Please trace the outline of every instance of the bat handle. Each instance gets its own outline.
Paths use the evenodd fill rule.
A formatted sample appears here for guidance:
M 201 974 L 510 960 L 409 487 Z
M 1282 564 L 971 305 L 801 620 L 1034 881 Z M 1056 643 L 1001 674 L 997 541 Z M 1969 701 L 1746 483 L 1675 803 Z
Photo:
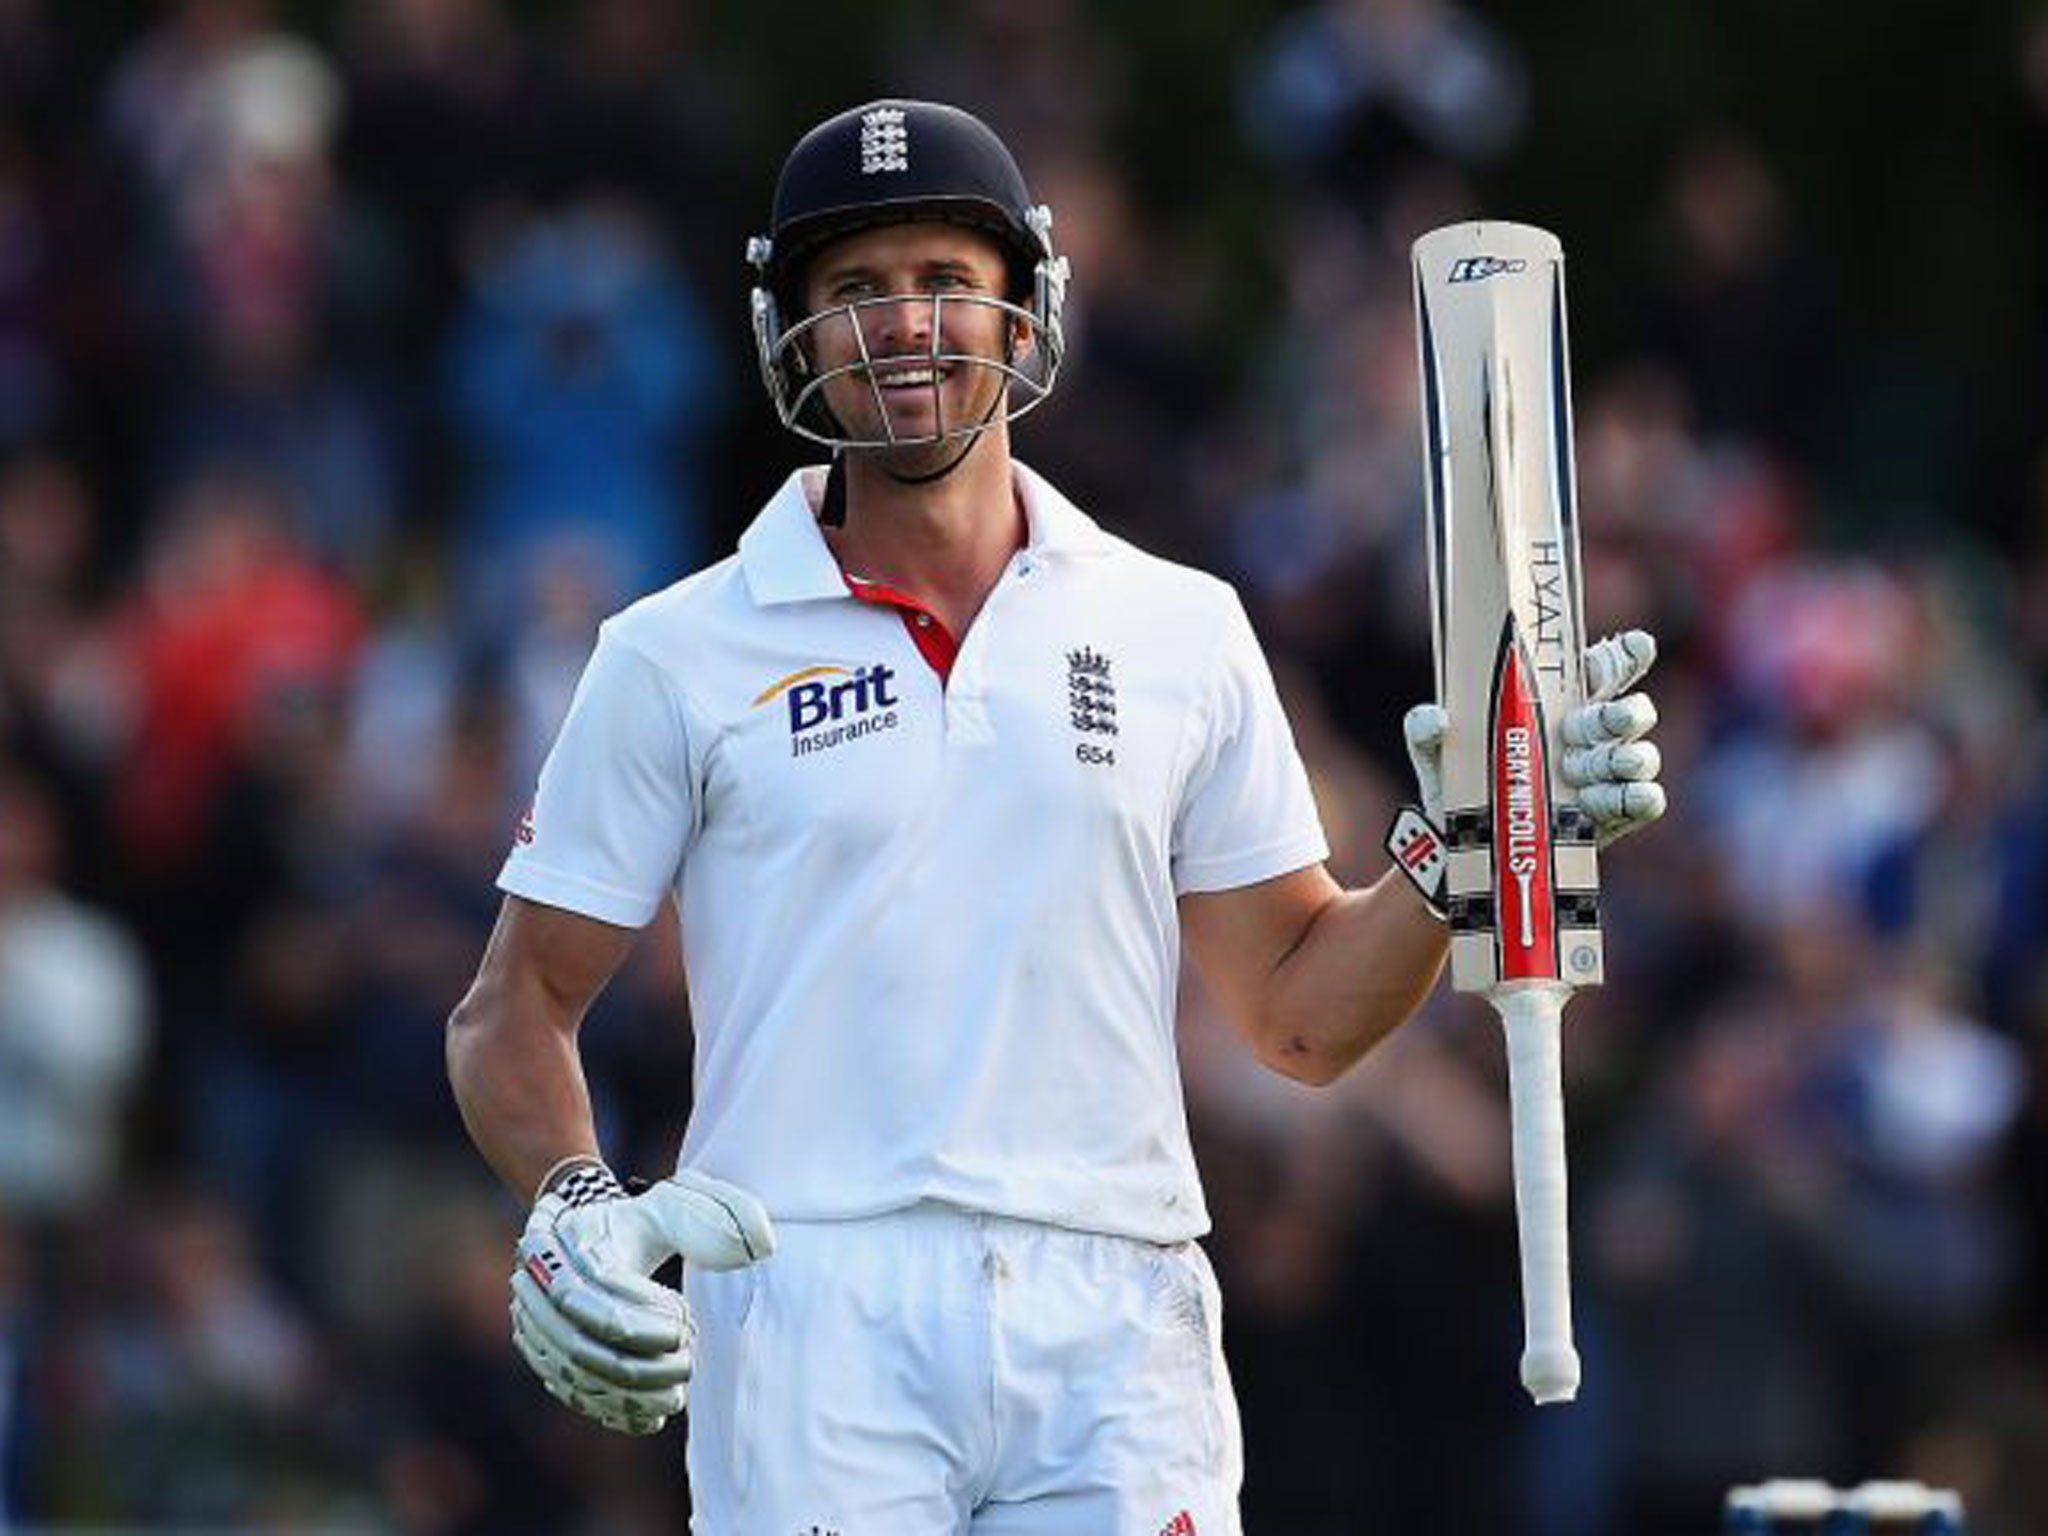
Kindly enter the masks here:
M 1525 1321 L 1525 1346 L 1520 1365 L 1521 1380 L 1535 1403 L 1566 1402 L 1575 1397 L 1580 1381 L 1580 1363 L 1572 1338 L 1569 1278 L 1566 1152 L 1560 1062 L 1560 1022 L 1569 987 L 1535 980 L 1495 992 L 1491 997 L 1505 1030 L 1509 1076 L 1513 1161 Z

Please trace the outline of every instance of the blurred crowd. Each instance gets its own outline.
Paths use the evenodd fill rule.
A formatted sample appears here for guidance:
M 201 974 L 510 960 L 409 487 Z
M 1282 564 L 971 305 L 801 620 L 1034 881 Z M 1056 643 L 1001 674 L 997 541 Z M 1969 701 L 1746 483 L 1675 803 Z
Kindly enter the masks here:
M 496 912 L 493 876 L 602 614 L 720 554 L 798 454 L 756 393 L 739 257 L 794 133 L 868 94 L 930 94 L 977 109 L 1017 148 L 1074 264 L 1072 371 L 1017 448 L 1112 528 L 1237 581 L 1274 658 L 1344 876 L 1374 878 L 1389 809 L 1410 792 L 1397 720 L 1430 686 L 1408 242 L 1431 225 L 1484 212 L 1554 222 L 1510 195 L 1548 89 L 1506 21 L 1449 0 L 1309 0 L 1149 33 L 1141 14 L 1061 0 L 881 5 L 860 49 L 781 95 L 727 6 L 658 0 L 515 8 L 501 0 L 173 0 L 135 15 L 56 0 L 0 0 L 0 1531 L 48 1526 L 513 1536 L 682 1530 L 679 1443 L 611 1438 L 554 1407 L 507 1347 L 504 1286 L 517 1210 L 469 1150 L 443 1080 L 440 1034 Z M 1842 232 L 1805 215 L 1769 145 L 1710 121 L 1671 139 L 1651 193 L 1562 236 L 1604 291 L 1575 387 L 1590 626 L 1654 628 L 1670 817 L 1607 862 L 1610 985 L 1573 1003 L 1566 1038 L 1582 1401 L 1538 1414 L 1523 1402 L 1501 1054 L 1489 1012 L 1449 992 L 1336 1088 L 1307 1091 L 1261 1071 L 1187 984 L 1182 1043 L 1248 1440 L 1247 1527 L 1260 1536 L 1402 1531 L 1657 1536 L 1711 1531 L 1725 1487 L 1767 1475 L 1912 1476 L 1960 1489 L 1987 1536 L 2048 1530 L 2048 550 L 2048 418 L 2017 447 L 2034 472 L 1969 478 L 1946 503 L 1913 477 L 1924 436 L 1951 430 L 1906 379 L 1873 448 L 1843 420 L 1862 324 L 1826 277 L 1849 254 Z M 674 934 L 657 922 L 584 1032 L 604 1143 L 622 1170 L 659 1171 L 687 1113 L 690 1047 Z M 2048 24 L 2001 54 L 2017 121 L 2048 121 Z M 1198 57 L 1178 109 L 1210 119 L 1195 158 L 1159 76 Z M 1916 494 L 1869 500 L 1867 466 L 1891 453 Z

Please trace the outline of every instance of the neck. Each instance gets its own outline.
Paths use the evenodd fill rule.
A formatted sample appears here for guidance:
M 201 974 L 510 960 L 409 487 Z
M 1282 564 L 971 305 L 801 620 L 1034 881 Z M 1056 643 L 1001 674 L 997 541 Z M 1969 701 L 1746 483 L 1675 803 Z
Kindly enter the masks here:
M 845 524 L 827 535 L 847 572 L 896 588 L 930 608 L 955 636 L 962 634 L 1013 554 L 1027 541 L 1027 522 L 1014 488 L 1006 433 L 999 422 L 986 431 L 955 469 L 932 481 L 907 483 L 895 476 L 926 473 L 960 452 L 957 442 L 940 445 L 915 459 L 890 458 L 878 453 L 849 453 L 846 463 Z

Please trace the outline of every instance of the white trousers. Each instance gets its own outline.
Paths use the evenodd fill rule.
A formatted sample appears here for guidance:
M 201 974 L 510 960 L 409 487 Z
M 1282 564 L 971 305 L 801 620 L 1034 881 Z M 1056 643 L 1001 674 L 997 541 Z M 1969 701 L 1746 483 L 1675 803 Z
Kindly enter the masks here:
M 1236 1407 L 1220 1346 L 1218 1290 L 1206 1258 L 1194 1243 L 1164 1246 L 927 1206 L 859 1221 L 778 1224 L 778 1253 L 764 1264 L 724 1274 L 691 1271 L 685 1284 L 700 1330 L 688 1418 L 688 1459 L 696 1536 L 1236 1536 L 1243 1456 Z

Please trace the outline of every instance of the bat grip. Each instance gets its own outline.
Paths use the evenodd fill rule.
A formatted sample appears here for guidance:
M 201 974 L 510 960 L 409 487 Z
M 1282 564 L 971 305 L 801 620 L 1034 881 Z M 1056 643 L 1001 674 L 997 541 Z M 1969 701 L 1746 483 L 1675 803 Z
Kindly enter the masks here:
M 1569 1276 L 1566 1152 L 1560 1062 L 1560 1022 L 1570 989 L 1557 983 L 1529 982 L 1493 993 L 1492 1000 L 1504 1027 L 1508 1059 L 1514 1177 L 1525 1319 L 1525 1345 L 1520 1368 L 1521 1380 L 1535 1403 L 1566 1402 L 1575 1397 L 1580 1380 L 1580 1362 L 1572 1340 Z

